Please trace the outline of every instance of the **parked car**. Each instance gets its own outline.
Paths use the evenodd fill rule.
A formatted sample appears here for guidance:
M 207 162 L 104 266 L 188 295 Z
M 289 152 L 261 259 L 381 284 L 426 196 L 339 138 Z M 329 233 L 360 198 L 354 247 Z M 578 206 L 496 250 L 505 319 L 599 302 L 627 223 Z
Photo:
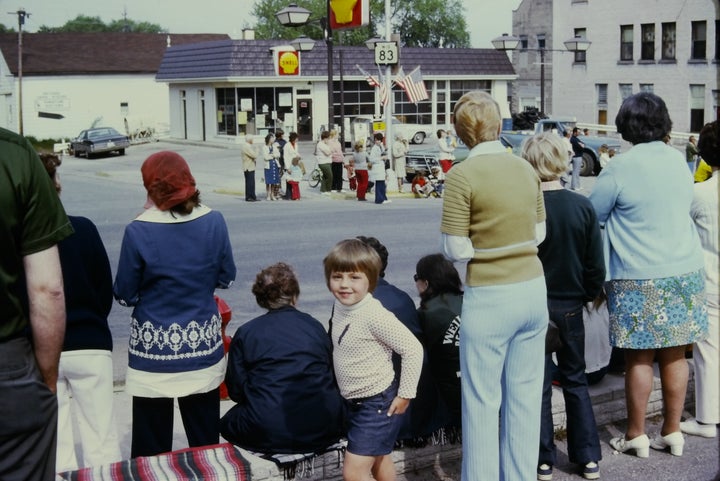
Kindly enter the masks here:
M 410 151 L 406 157 L 406 179 L 411 182 L 416 173 L 421 170 L 428 174 L 431 171 L 432 167 L 439 166 L 439 150 L 437 146 L 432 149 L 426 149 Z M 453 153 L 454 156 L 453 165 L 459 163 L 466 159 L 469 153 L 468 147 L 458 139 L 458 144 Z M 501 135 L 499 139 L 504 146 L 513 150 L 517 156 L 520 152 L 520 146 L 514 146 L 506 139 Z
M 351 136 L 346 137 L 346 141 L 357 142 L 355 141 L 370 139 L 376 131 L 372 125 L 377 122 L 384 122 L 385 118 L 378 118 L 376 119 L 369 115 L 359 115 L 353 119 L 350 125 Z M 402 122 L 397 118 L 393 116 L 393 135 L 399 131 L 412 144 L 422 144 L 427 137 L 431 136 L 431 125 L 407 124 Z
M 100 153 L 105 153 L 116 152 L 120 155 L 124 155 L 126 150 L 130 145 L 130 141 L 129 137 L 120 133 L 112 127 L 101 127 L 83 130 L 76 138 L 71 141 L 70 147 L 75 157 L 79 157 L 83 153 L 88 159 Z

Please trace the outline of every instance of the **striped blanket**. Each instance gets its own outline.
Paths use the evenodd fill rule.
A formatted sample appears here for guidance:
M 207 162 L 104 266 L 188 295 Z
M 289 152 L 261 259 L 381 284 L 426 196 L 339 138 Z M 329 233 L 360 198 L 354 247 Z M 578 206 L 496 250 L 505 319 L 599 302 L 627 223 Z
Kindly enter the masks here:
M 186 480 L 207 481 L 223 481 L 228 480 L 251 481 L 250 463 L 241 456 L 240 452 L 231 444 L 226 443 L 213 446 L 207 446 L 199 448 L 191 448 L 151 457 L 141 457 L 102 466 L 87 468 L 59 474 L 59 478 L 66 481 L 180 481 Z

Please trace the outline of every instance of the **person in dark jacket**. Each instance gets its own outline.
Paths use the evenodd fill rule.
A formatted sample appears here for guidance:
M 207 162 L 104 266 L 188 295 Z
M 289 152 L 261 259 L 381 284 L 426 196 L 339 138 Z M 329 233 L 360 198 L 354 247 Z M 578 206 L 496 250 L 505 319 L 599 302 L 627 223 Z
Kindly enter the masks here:
M 568 455 L 571 462 L 582 465 L 584 479 L 598 479 L 600 475 L 597 462 L 601 459 L 599 438 L 587 386 L 585 371 L 585 335 L 583 317 L 583 303 L 593 300 L 601 291 L 605 277 L 605 269 L 600 229 L 593 206 L 586 197 L 564 189 L 559 180 L 565 169 L 566 161 L 565 147 L 561 139 L 553 133 L 543 133 L 528 139 L 524 144 L 522 156 L 533 166 L 541 181 L 547 217 L 546 222 L 547 227 L 545 240 L 538 246 L 538 256 L 543 266 L 547 289 L 549 317 L 558 327 L 562 346 L 557 352 L 559 379 L 565 401 L 567 420 Z M 551 353 L 547 353 L 543 391 L 540 441 L 537 480 L 552 480 L 552 467 L 556 461 L 551 395 L 553 367 Z
M 421 299 L 418 317 L 422 332 L 422 340 L 429 356 L 429 369 L 451 416 L 449 426 L 460 427 L 461 419 L 461 384 L 459 346 L 459 335 L 462 306 L 462 282 L 452 262 L 439 253 L 425 256 L 418 261 L 414 278 Z
M 112 306 L 112 275 L 107 253 L 97 229 L 91 220 L 77 216 L 68 216 L 75 233 L 59 242 L 58 248 L 63 277 L 66 314 L 66 327 L 63 348 L 60 359 L 57 388 L 58 408 L 58 434 L 56 464 L 56 472 L 76 470 L 80 467 L 96 466 L 122 460 L 113 413 L 113 371 L 112 352 L 113 342 L 107 319 Z M 44 153 L 39 156 L 59 195 L 62 188 L 57 170 L 62 161 L 56 154 Z M 78 420 L 77 429 L 83 464 L 79 466 L 76 454 L 76 440 L 73 433 L 71 409 Z
M 427 437 L 445 425 L 448 420 L 448 412 L 439 405 L 439 397 L 438 388 L 430 372 L 427 352 L 425 351 L 421 375 L 417 390 L 417 395 L 404 415 L 402 425 L 398 436 L 398 440 L 404 441 Z M 385 273 L 388 263 L 388 249 L 375 237 L 358 236 L 357 238 L 374 249 L 381 258 L 382 266 L 376 288 L 373 292 L 373 296 L 388 310 L 394 314 L 420 341 L 423 336 L 414 301 L 408 294 L 385 280 Z M 397 376 L 400 372 L 400 357 L 394 354 L 393 364 Z
M 295 308 L 300 292 L 298 281 L 291 267 L 284 263 L 277 263 L 266 268 L 257 274 L 252 290 L 259 306 L 268 309 L 267 313 L 244 324 L 236 332 L 231 343 L 225 381 L 231 399 L 237 403 L 220 420 L 222 436 L 232 443 L 249 450 L 267 453 L 305 453 L 318 451 L 338 441 L 343 434 L 343 402 L 333 374 L 331 341 L 322 324 L 310 315 L 299 311 Z

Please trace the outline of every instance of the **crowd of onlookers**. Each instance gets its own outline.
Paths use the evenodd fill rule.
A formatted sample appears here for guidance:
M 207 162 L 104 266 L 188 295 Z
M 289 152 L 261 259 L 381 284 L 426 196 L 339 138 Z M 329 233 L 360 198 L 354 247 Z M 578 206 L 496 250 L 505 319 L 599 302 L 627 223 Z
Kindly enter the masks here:
M 617 130 L 634 147 L 606 162 L 589 198 L 579 194 L 565 181 L 570 155 L 564 140 L 552 132 L 532 136 L 523 146 L 522 157 L 511 154 L 498 140 L 502 118 L 497 103 L 486 93 L 471 91 L 458 100 L 453 114 L 458 137 L 470 149 L 467 160 L 412 186 L 418 196 L 443 195 L 440 252 L 418 259 L 414 278 L 421 305 L 384 279 L 390 253 L 377 238 L 365 236 L 339 241 L 322 260 L 329 298 L 333 299 L 328 329 L 298 307 L 301 289 L 292 266 L 280 262 L 258 272 L 251 292 L 266 313 L 240 325 L 226 353 L 215 290 L 231 286 L 237 274 L 224 216 L 203 204 L 188 163 L 174 151 L 152 153 L 140 167 L 147 195 L 144 211 L 126 227 L 114 281 L 101 238 L 90 219 L 65 215 L 58 198 L 61 188 L 56 155 L 37 155 L 23 138 L 1 129 L 0 199 L 7 208 L 0 218 L 2 292 L 0 341 L 1 369 L 16 374 L 0 378 L 5 420 L 0 431 L 0 479 L 51 479 L 52 472 L 78 469 L 69 411 L 77 415 L 83 466 L 119 461 L 120 452 L 112 416 L 112 340 L 106 320 L 113 300 L 132 308 L 125 389 L 132 398 L 131 458 L 171 451 L 176 400 L 190 447 L 218 444 L 220 437 L 255 452 L 316 453 L 343 437 L 347 442 L 343 472 L 345 480 L 393 481 L 395 474 L 390 454 L 398 441 L 415 445 L 437 434 L 463 438 L 463 479 L 550 479 L 557 460 L 551 409 L 552 382 L 562 387 L 567 417 L 568 455 L 585 479 L 599 479 L 601 451 L 586 378 L 583 308 L 590 301 L 607 303 L 610 344 L 624 353 L 627 432 L 609 441 L 615 450 L 648 457 L 651 448 L 682 456 L 685 434 L 714 437 L 720 417 L 718 343 L 718 185 L 720 126 L 710 122 L 687 146 L 688 163 L 663 141 L 672 124 L 662 98 L 645 92 L 626 99 L 616 117 Z M 300 198 L 296 184 L 303 176 L 294 132 L 286 143 L 280 130 L 257 152 L 249 139 L 243 149 L 247 201 L 254 201 L 255 158 L 263 156 L 267 199 L 279 199 L 282 176 L 290 199 Z M 386 203 L 387 156 L 378 133 L 368 155 L 356 144 L 352 167 L 359 200 L 363 200 L 373 180 L 377 203 Z M 326 131 L 316 147 L 323 192 L 340 191 L 345 163 L 336 148 L 337 135 Z M 654 361 L 659 365 L 664 407 L 661 431 L 650 438 L 645 430 L 645 414 L 652 385 Z M 692 344 L 696 373 L 696 417 L 681 421 L 688 380 L 687 349 Z M 712 169 L 710 179 L 692 186 L 699 156 Z M 234 406 L 221 417 L 219 387 L 224 380 Z M 468 263 L 462 281 L 453 262 Z M 438 132 L 439 144 L 450 146 L 446 132 Z

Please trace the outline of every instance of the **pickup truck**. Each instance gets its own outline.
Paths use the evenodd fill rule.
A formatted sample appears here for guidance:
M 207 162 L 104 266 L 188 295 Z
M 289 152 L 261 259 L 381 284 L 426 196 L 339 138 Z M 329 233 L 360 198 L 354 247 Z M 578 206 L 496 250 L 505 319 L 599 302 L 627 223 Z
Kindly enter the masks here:
M 609 137 L 579 136 L 585 146 L 580 174 L 583 176 L 598 175 L 601 169 L 598 151 L 601 145 L 605 144 L 610 149 L 614 149 L 616 153 L 620 152 L 621 146 L 620 142 L 616 139 Z M 538 133 L 555 130 L 562 137 L 566 130 L 571 130 L 577 125 L 574 119 L 547 118 L 549 119 L 540 119 L 535 125 L 534 130 L 523 131 L 503 130 L 501 135 L 513 145 L 513 149 L 520 147 L 525 139 Z

